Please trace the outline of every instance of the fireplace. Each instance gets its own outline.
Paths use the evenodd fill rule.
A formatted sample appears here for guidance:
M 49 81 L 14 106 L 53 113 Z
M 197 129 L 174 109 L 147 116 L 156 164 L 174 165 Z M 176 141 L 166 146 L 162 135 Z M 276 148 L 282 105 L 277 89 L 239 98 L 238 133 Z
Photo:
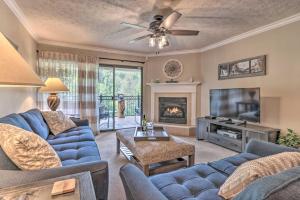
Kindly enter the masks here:
M 159 97 L 159 122 L 169 123 L 182 124 L 187 124 L 187 98 L 185 97 Z

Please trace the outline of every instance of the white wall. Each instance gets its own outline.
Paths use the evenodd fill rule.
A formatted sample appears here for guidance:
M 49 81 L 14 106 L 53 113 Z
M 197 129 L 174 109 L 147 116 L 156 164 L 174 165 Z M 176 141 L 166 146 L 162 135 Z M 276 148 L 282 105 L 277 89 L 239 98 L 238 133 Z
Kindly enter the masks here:
M 15 43 L 18 47 L 18 51 L 31 66 L 35 69 L 36 63 L 36 43 L 16 17 L 2 0 L 0 0 L 0 31 L 7 37 Z M 35 107 L 36 98 L 35 91 L 37 89 L 29 88 L 6 88 L 0 87 L 0 117 L 4 115 L 9 114 L 15 112 L 20 112 L 25 111 L 31 108 Z

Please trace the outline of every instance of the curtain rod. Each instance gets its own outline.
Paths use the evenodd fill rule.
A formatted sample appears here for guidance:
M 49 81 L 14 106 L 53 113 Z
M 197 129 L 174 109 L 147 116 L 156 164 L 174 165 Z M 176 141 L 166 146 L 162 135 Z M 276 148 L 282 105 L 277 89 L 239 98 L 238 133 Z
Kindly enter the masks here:
M 117 59 L 102 57 L 98 57 L 99 59 L 108 60 L 116 61 L 125 62 L 129 62 L 136 63 L 145 64 L 145 62 L 141 61 L 130 60 L 122 59 Z M 36 50 L 37 53 L 39 53 L 39 50 Z
M 120 59 L 107 58 L 103 57 L 99 57 L 99 59 L 106 60 L 118 61 L 125 62 L 131 62 L 136 63 L 145 64 L 145 62 L 132 60 Z

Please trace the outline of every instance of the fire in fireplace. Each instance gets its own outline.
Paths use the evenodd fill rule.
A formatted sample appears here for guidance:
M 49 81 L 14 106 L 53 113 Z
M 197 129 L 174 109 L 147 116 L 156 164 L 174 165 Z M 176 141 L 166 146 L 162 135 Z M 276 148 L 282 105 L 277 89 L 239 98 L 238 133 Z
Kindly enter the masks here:
M 171 123 L 182 124 L 186 124 L 187 122 L 187 98 L 185 97 L 159 97 L 159 122 Z
M 181 108 L 180 108 L 176 106 L 170 106 L 172 107 L 167 107 L 164 112 L 164 116 L 175 117 L 182 117 L 184 113 Z

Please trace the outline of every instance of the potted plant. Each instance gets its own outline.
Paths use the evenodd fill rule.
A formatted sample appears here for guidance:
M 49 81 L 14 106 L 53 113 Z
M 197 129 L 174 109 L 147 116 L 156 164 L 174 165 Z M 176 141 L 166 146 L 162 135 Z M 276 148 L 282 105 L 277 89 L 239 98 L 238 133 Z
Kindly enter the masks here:
M 300 136 L 291 129 L 287 129 L 288 131 L 286 135 L 282 136 L 279 137 L 278 142 L 281 145 L 283 145 L 294 148 L 298 148 L 300 144 Z

